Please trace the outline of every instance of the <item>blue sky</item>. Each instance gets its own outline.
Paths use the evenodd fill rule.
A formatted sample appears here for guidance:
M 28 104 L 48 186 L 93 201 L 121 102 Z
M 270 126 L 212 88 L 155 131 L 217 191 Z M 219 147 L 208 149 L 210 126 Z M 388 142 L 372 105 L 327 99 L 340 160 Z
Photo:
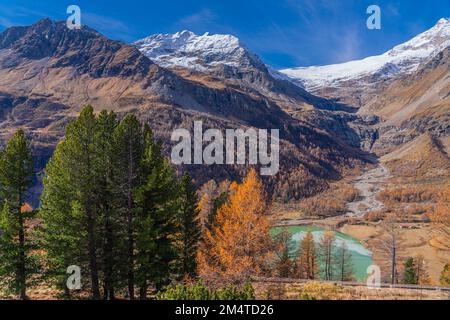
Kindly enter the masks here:
M 378 0 L 200 0 L 124 0 L 0 0 L 0 30 L 12 25 L 28 25 L 44 17 L 60 20 L 66 20 L 66 8 L 71 4 L 80 5 L 82 16 L 82 24 L 86 24 L 114 39 L 130 42 L 155 33 L 172 33 L 186 29 L 201 34 L 205 32 L 216 33 L 229 33 L 238 37 L 267 63 L 277 68 L 337 63 L 381 53 L 431 27 L 442 17 L 450 17 L 450 0 Z M 382 12 L 382 30 L 367 30 L 366 25 L 366 8 L 373 4 L 380 5 Z

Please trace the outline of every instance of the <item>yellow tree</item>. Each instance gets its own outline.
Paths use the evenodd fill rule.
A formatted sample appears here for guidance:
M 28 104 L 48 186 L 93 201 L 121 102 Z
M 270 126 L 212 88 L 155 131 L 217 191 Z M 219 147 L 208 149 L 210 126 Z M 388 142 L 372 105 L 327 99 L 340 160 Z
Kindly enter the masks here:
M 299 247 L 298 260 L 298 274 L 300 278 L 305 279 L 309 279 L 314 280 L 318 273 L 318 268 L 316 247 L 314 241 L 313 235 L 311 232 L 307 232 L 305 236 L 301 242 Z
M 431 280 L 427 271 L 426 261 L 425 260 L 423 256 L 424 255 L 418 254 L 414 260 L 415 264 L 414 266 L 416 270 L 417 283 L 420 284 L 430 284 Z
M 336 239 L 335 235 L 333 231 L 327 231 L 322 234 L 319 243 L 319 254 L 322 261 L 323 272 L 325 280 L 332 280 L 333 276 L 333 268 L 335 261 L 333 253 L 334 248 Z
M 440 278 L 440 284 L 444 286 L 450 286 L 450 260 L 444 267 L 441 273 Z
M 291 259 L 290 255 L 293 243 L 291 238 L 291 234 L 289 232 L 287 227 L 284 227 L 282 231 L 276 236 L 274 240 L 276 245 L 276 249 L 275 255 L 276 253 L 275 270 L 277 275 L 282 278 L 286 278 L 291 277 L 293 272 L 295 268 L 293 261 Z
M 442 237 L 439 238 L 443 248 L 450 249 L 450 186 L 446 186 L 443 190 L 439 198 L 439 201 L 430 217 L 432 222 L 436 226 L 436 230 L 440 231 Z
M 212 200 L 210 194 L 206 192 L 202 194 L 198 204 L 199 216 L 200 224 L 203 232 L 207 227 L 209 218 L 211 210 L 212 210 Z
M 253 168 L 241 184 L 232 184 L 230 195 L 227 202 L 218 210 L 214 225 L 211 230 L 206 231 L 204 243 L 199 254 L 199 273 L 205 282 L 212 285 L 227 283 L 240 284 L 247 280 L 252 275 L 261 275 L 265 270 L 273 244 L 272 240 L 269 234 L 269 223 L 265 216 L 267 206 L 263 191 L 262 185 Z

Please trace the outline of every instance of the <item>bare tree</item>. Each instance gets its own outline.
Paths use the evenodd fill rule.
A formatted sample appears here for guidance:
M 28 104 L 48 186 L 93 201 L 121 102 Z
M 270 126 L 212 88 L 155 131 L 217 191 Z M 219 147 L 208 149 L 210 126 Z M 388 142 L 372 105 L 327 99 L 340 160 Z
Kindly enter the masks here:
M 275 249 L 276 259 L 276 271 L 278 275 L 283 278 L 287 278 L 292 276 L 294 267 L 294 264 L 290 256 L 292 250 L 293 244 L 291 237 L 291 235 L 286 227 L 284 227 L 281 233 L 276 236 L 275 239 L 276 251 Z
M 428 284 L 430 283 L 430 279 L 429 275 L 427 271 L 427 267 L 426 262 L 423 256 L 423 255 L 420 254 L 416 256 L 415 261 L 415 266 L 417 279 L 417 283 L 420 284 Z
M 335 245 L 335 239 L 336 241 L 335 235 L 333 231 L 326 231 L 321 237 L 319 243 L 319 254 L 321 261 L 324 278 L 324 280 L 332 280 L 333 276 L 334 257 L 333 252 Z
M 402 242 L 400 234 L 400 228 L 398 223 L 399 219 L 393 214 L 387 216 L 385 220 L 381 223 L 384 233 L 377 241 L 377 245 L 380 251 L 389 259 L 390 271 L 390 280 L 392 284 L 398 283 L 398 270 L 399 252 Z
M 445 249 L 450 249 L 450 204 L 448 199 L 450 199 L 450 188 L 444 188 L 439 198 L 438 202 L 430 216 L 433 225 L 433 229 L 439 233 L 440 237 L 440 242 Z
M 353 265 L 351 260 L 352 256 L 346 244 L 344 243 L 343 242 L 342 246 L 337 249 L 336 253 L 336 257 L 335 257 L 338 275 L 338 279 L 341 281 L 349 281 L 353 280 Z

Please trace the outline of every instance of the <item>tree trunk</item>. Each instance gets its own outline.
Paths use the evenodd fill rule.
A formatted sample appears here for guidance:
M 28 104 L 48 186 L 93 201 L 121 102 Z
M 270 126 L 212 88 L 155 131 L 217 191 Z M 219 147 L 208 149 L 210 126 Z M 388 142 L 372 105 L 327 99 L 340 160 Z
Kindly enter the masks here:
M 133 238 L 132 219 L 132 215 L 130 212 L 128 215 L 128 294 L 130 299 L 133 300 L 134 298 L 134 269 L 133 271 L 134 263 L 134 242 Z
M 392 253 L 391 270 L 391 284 L 395 284 L 396 282 L 396 247 L 394 242 L 392 249 Z
M 63 279 L 62 281 L 62 285 L 64 293 L 64 299 L 66 300 L 70 300 L 71 298 L 71 294 L 69 288 L 67 286 L 66 279 Z
M 135 298 L 134 293 L 134 249 L 133 226 L 133 216 L 132 209 L 133 205 L 132 200 L 132 190 L 133 180 L 132 182 L 134 168 L 133 170 L 133 163 L 132 144 L 130 140 L 129 147 L 129 157 L 128 161 L 129 165 L 128 178 L 127 203 L 128 215 L 127 219 L 128 235 L 128 289 L 129 299 L 132 300 Z
M 140 300 L 146 300 L 147 298 L 147 285 L 146 283 L 140 287 Z
M 19 299 L 24 300 L 26 299 L 26 278 L 25 255 L 25 239 L 24 224 L 22 215 L 21 210 L 19 205 L 18 213 L 19 231 L 19 254 L 17 268 L 17 275 L 19 294 Z
M 317 276 L 316 272 L 317 268 L 317 258 L 315 249 L 313 243 L 313 246 L 310 253 L 311 258 L 311 262 L 310 269 L 311 267 L 310 274 L 310 278 L 311 280 L 315 280 L 316 275 Z
M 93 214 L 89 205 L 87 207 L 88 229 L 88 240 L 89 262 L 91 280 L 92 292 L 93 299 L 100 299 L 99 278 L 98 273 L 98 269 L 96 251 L 95 237 L 94 233 L 95 231 Z
M 108 217 L 105 222 L 105 236 L 106 240 L 105 244 L 104 253 L 105 254 L 104 259 L 105 272 L 104 279 L 104 300 L 114 300 L 114 288 L 112 279 L 113 277 L 114 262 L 113 261 L 113 233 L 112 229 L 111 224 Z
M 187 275 L 192 276 L 191 271 L 190 269 L 189 271 L 189 260 L 188 247 L 189 245 L 188 240 L 188 236 L 185 230 L 184 235 L 184 239 L 183 258 L 183 268 L 181 276 L 184 278 Z
M 325 274 L 326 280 L 331 280 L 331 245 L 332 244 L 328 243 L 326 245 L 326 265 L 325 269 L 326 275 Z

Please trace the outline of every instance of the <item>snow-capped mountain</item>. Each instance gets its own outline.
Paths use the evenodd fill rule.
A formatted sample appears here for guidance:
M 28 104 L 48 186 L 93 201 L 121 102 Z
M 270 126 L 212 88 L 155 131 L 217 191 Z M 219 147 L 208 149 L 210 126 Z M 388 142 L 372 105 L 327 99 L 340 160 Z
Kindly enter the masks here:
M 369 57 L 361 60 L 351 61 L 346 63 L 323 66 L 302 67 L 280 70 L 280 72 L 288 76 L 296 82 L 308 89 L 313 91 L 325 87 L 337 87 L 342 83 L 351 80 L 360 80 L 366 77 L 370 77 L 370 83 L 389 78 L 399 74 L 409 74 L 417 70 L 420 65 L 430 59 L 450 45 L 450 19 L 441 18 L 434 27 L 420 34 L 409 41 L 397 46 L 381 55 Z
M 264 64 L 258 56 L 247 49 L 240 39 L 232 35 L 209 34 L 197 35 L 190 31 L 185 30 L 174 34 L 156 34 L 135 42 L 134 45 L 147 57 L 158 65 L 173 70 L 182 77 L 190 76 L 176 69 L 180 68 L 212 77 L 216 81 L 239 87 L 282 102 L 285 107 L 300 108 L 305 104 L 323 108 L 336 109 L 335 103 L 312 95 L 296 84 L 287 76 Z M 195 80 L 199 81 L 200 77 Z
M 174 34 L 158 34 L 147 37 L 134 43 L 142 53 L 159 65 L 165 67 L 182 67 L 197 71 L 203 72 L 220 65 L 224 65 L 238 68 L 262 65 L 262 63 L 258 57 L 247 50 L 238 38 L 231 35 L 210 35 L 208 32 L 203 35 L 197 35 L 190 31 L 185 30 Z

